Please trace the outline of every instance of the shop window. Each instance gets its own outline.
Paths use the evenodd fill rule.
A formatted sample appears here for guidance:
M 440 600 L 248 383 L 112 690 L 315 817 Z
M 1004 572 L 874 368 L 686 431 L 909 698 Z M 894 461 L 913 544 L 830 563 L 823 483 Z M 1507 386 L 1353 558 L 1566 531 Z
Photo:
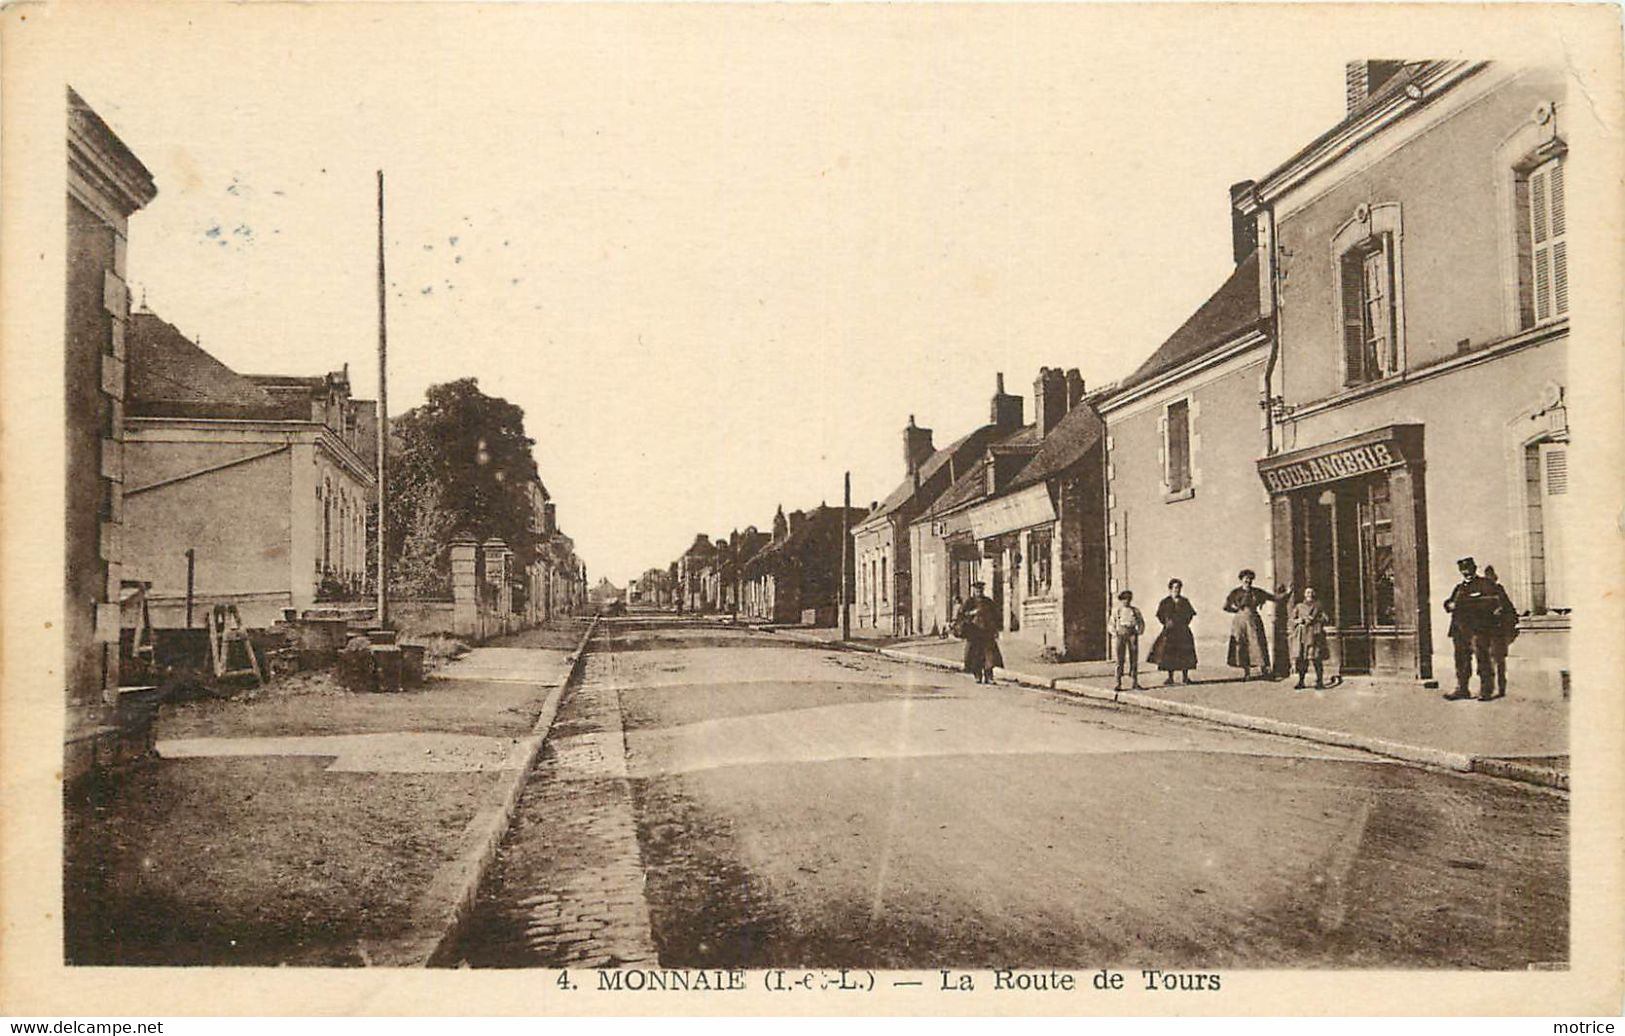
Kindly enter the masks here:
M 1046 528 L 1031 531 L 1028 535 L 1027 544 L 1028 567 L 1027 572 L 1027 588 L 1029 596 L 1046 596 L 1051 592 L 1052 538 L 1052 529 Z

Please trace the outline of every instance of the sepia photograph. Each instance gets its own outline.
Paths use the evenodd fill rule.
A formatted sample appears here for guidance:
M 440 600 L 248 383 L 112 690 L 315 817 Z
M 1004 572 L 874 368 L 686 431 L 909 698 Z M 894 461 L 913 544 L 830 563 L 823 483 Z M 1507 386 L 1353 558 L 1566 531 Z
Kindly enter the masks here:
M 5 859 L 0 995 L 6 1014 L 157 1012 L 269 1014 L 693 1012 L 719 1013 L 1618 1013 L 1620 1002 L 1620 201 L 1622 105 L 1618 11 L 1599 6 L 833 4 L 213 4 L 19 4 L 5 9 L 5 334 Z M 504 999 L 468 1002 L 474 972 Z

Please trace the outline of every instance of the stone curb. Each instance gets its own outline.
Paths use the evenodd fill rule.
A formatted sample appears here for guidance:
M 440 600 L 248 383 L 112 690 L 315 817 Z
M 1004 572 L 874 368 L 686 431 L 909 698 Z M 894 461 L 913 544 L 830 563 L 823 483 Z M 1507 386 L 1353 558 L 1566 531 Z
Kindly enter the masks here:
M 1507 759 L 1495 759 L 1264 717 L 1260 717 L 1142 694 L 1126 694 L 1069 678 L 1052 679 L 1000 668 L 994 671 L 997 678 L 1019 685 L 1058 691 L 1079 697 L 1205 721 L 1215 724 L 1360 750 L 1406 762 L 1463 772 L 1473 772 L 1565 790 L 1570 786 L 1566 772 Z M 901 662 L 955 671 L 962 667 L 957 662 L 935 656 L 847 641 L 832 641 L 779 629 L 776 634 L 837 649 L 874 653 Z
M 547 694 L 530 735 L 522 741 L 522 763 L 499 791 L 480 807 L 463 831 L 464 846 L 454 859 L 439 869 L 427 890 L 414 907 L 411 931 L 401 937 L 363 948 L 368 966 L 422 968 L 438 962 L 454 941 L 473 910 L 480 889 L 516 813 L 524 785 L 539 756 L 555 718 L 564 693 L 579 680 L 583 671 L 587 646 L 599 623 L 593 616 L 577 648 L 565 678 Z

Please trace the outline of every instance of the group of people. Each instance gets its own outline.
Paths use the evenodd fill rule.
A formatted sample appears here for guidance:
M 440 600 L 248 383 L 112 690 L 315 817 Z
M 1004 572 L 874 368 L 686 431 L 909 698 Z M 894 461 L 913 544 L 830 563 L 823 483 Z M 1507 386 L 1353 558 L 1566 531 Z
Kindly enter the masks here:
M 1446 699 L 1459 700 L 1471 697 L 1468 686 L 1475 662 L 1479 673 L 1481 701 L 1505 695 L 1507 647 L 1517 634 L 1517 611 L 1490 566 L 1479 576 L 1474 558 L 1464 557 L 1457 562 L 1462 580 L 1443 604 L 1451 619 L 1449 637 L 1453 640 L 1457 687 Z M 1265 603 L 1287 603 L 1292 598 L 1284 586 L 1272 593 L 1254 585 L 1256 572 L 1245 568 L 1238 573 L 1238 585 L 1227 594 L 1223 609 L 1232 615 L 1226 662 L 1248 680 L 1256 668 L 1260 679 L 1272 678 L 1268 641 L 1260 610 Z M 1188 686 L 1198 661 L 1191 626 L 1197 612 L 1183 593 L 1183 582 L 1175 577 L 1154 613 L 1161 627 L 1146 660 L 1167 675 L 1163 685 L 1174 684 L 1177 672 Z M 1316 690 L 1325 688 L 1324 664 L 1329 656 L 1327 629 L 1332 623 L 1312 587 L 1306 587 L 1288 614 L 1288 649 L 1297 675 L 1296 690 L 1306 689 L 1307 672 L 1313 668 Z M 965 640 L 964 667 L 982 683 L 993 683 L 995 668 L 1004 665 L 997 638 L 1000 624 L 996 606 L 978 581 L 954 622 L 954 632 Z M 1116 688 L 1122 691 L 1125 674 L 1139 690 L 1139 639 L 1147 629 L 1143 614 L 1133 603 L 1133 592 L 1126 589 L 1119 592 L 1107 625 L 1116 663 Z
M 1270 678 L 1269 648 L 1260 609 L 1267 602 L 1285 602 L 1290 598 L 1284 586 L 1271 593 L 1254 585 L 1256 574 L 1249 568 L 1238 573 L 1238 585 L 1227 594 L 1223 609 L 1232 616 L 1226 663 L 1241 670 L 1243 681 L 1250 679 L 1255 668 L 1261 678 Z M 1194 639 L 1190 626 L 1197 613 L 1183 593 L 1183 582 L 1177 578 L 1169 581 L 1167 594 L 1159 604 L 1155 614 L 1162 627 L 1146 659 L 1166 674 L 1165 685 L 1174 684 L 1175 672 L 1182 674 L 1184 684 L 1191 684 L 1190 671 L 1198 665 Z M 1298 689 L 1304 689 L 1307 670 L 1313 665 L 1316 688 L 1324 688 L 1324 663 L 1329 654 L 1325 630 L 1331 621 L 1318 601 L 1313 588 L 1306 588 L 1302 598 L 1289 612 L 1289 649 L 1296 667 Z M 1133 591 L 1121 590 L 1109 622 L 1117 669 L 1116 687 L 1121 691 L 1125 671 L 1134 689 L 1141 688 L 1138 677 L 1138 640 L 1145 630 L 1144 618 L 1133 604 Z
M 1239 573 L 1239 585 L 1228 593 L 1223 610 L 1233 614 L 1227 659 L 1230 665 L 1242 670 L 1242 680 L 1250 679 L 1254 669 L 1266 679 L 1271 667 L 1264 624 L 1259 612 L 1264 603 L 1285 601 L 1289 597 L 1283 587 L 1273 594 L 1253 585 L 1257 575 L 1248 568 Z M 1173 578 L 1155 614 L 1162 627 L 1146 659 L 1166 674 L 1165 685 L 1175 683 L 1175 673 L 1182 674 L 1184 684 L 1191 684 L 1190 672 L 1198 663 L 1191 623 L 1198 613 L 1183 593 L 1183 581 Z M 975 582 L 952 627 L 965 642 L 964 667 L 981 683 L 993 683 L 995 668 L 1004 665 L 997 638 L 1000 624 L 996 605 L 985 593 L 985 583 Z M 1308 668 L 1313 665 L 1317 688 L 1324 687 L 1324 662 L 1328 655 L 1326 629 L 1330 622 L 1311 587 L 1291 610 L 1289 646 L 1297 666 L 1298 688 L 1302 689 Z M 1125 673 L 1135 689 L 1140 689 L 1138 666 L 1139 639 L 1146 629 L 1144 617 L 1134 603 L 1132 590 L 1120 591 L 1107 625 L 1116 660 L 1117 689 L 1121 691 Z

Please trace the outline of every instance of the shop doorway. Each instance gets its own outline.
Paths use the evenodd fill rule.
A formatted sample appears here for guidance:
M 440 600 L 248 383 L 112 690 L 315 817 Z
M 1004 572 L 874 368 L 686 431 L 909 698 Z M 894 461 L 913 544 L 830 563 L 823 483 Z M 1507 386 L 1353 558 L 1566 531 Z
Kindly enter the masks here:
M 1389 478 L 1386 472 L 1362 478 L 1345 480 L 1300 494 L 1298 504 L 1304 520 L 1296 523 L 1301 531 L 1298 559 L 1305 577 L 1300 586 L 1313 586 L 1333 623 L 1329 633 L 1334 654 L 1342 672 L 1364 673 L 1393 668 L 1398 662 L 1400 629 L 1397 604 L 1394 517 Z

